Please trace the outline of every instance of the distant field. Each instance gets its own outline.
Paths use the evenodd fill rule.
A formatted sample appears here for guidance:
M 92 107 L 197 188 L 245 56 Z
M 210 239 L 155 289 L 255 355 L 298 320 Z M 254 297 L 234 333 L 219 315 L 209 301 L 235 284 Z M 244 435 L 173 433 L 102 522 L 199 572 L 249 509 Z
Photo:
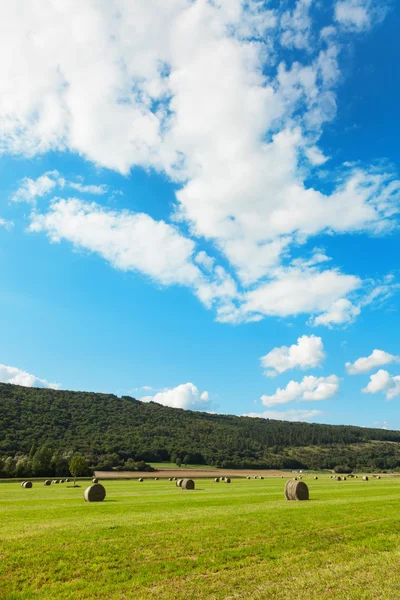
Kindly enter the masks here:
M 177 467 L 176 463 L 170 462 L 151 462 L 149 463 L 153 468 L 158 469 L 175 469 L 180 467 Z M 182 465 L 182 468 L 199 469 L 209 469 L 211 468 L 207 465 L 195 465 L 190 464 L 188 465 Z
M 32 489 L 22 489 L 18 483 L 0 483 L 0 597 L 7 600 L 56 599 L 154 599 L 192 600 L 213 599 L 368 600 L 399 600 L 400 593 L 400 479 L 390 478 L 365 482 L 359 479 L 337 482 L 322 474 L 317 481 L 306 476 L 312 498 L 307 502 L 286 502 L 283 497 L 284 480 L 276 477 L 262 480 L 234 479 L 231 484 L 217 483 L 210 479 L 198 480 L 195 491 L 183 491 L 166 479 L 138 481 L 106 481 L 107 496 L 105 502 L 89 504 L 82 500 L 86 482 L 80 481 L 81 488 L 67 488 L 65 483 L 46 488 L 37 481 Z

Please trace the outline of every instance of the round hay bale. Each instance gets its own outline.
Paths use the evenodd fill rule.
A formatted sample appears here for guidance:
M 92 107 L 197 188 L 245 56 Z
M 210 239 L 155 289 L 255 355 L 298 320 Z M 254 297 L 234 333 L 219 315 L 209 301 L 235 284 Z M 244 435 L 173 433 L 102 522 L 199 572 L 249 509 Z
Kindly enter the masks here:
M 22 486 L 20 487 L 24 487 L 25 481 L 22 481 L 20 485 Z
M 249 476 L 247 476 L 247 479 L 250 480 L 252 478 Z
M 303 482 L 297 481 L 293 479 L 292 480 L 288 480 L 285 486 L 284 493 L 286 500 L 298 500 L 300 501 L 309 499 L 309 493 L 308 486 Z
M 50 486 L 51 484 L 51 480 L 45 480 L 44 483 L 45 486 Z
M 314 480 L 318 480 L 318 476 L 314 476 Z
M 171 481 L 172 481 L 172 478 L 170 476 L 168 480 Z
M 85 501 L 90 502 L 99 502 L 103 501 L 106 496 L 106 490 L 101 484 L 97 483 L 90 486 L 86 489 L 84 493 L 84 497 Z
M 368 476 L 363 476 L 362 479 L 364 481 L 368 481 L 369 480 Z
M 191 479 L 183 479 L 180 487 L 183 489 L 188 490 L 194 490 L 195 488 L 195 482 Z
M 381 478 L 378 474 L 376 477 L 376 479 L 380 479 Z
M 178 479 L 175 477 L 173 477 L 173 481 L 176 481 Z
M 231 479 L 228 477 L 225 478 L 225 483 L 231 483 Z
M 138 480 L 139 482 L 143 482 L 143 478 L 139 478 Z
M 217 476 L 214 480 L 215 482 L 219 482 L 220 480 Z
M 337 476 L 336 479 L 337 481 L 341 481 L 342 478 L 339 476 Z
M 67 484 L 69 481 L 69 479 L 67 478 L 64 480 Z
M 177 480 L 176 481 L 176 485 L 177 487 L 181 487 L 182 485 L 183 479 L 179 479 Z
M 293 480 L 296 481 L 298 480 L 298 477 L 294 477 Z
M 32 488 L 33 485 L 31 481 L 25 481 L 23 485 L 24 488 Z
M 52 483 L 54 484 L 58 484 L 58 480 L 53 480 Z
M 265 478 L 262 476 L 260 476 L 260 479 L 263 480 Z
M 343 478 L 343 481 L 346 481 L 347 479 L 345 475 Z
M 158 477 L 155 477 L 154 480 L 157 481 L 158 479 Z
M 92 481 L 93 484 L 97 484 L 98 483 L 98 479 L 97 478 L 93 478 Z

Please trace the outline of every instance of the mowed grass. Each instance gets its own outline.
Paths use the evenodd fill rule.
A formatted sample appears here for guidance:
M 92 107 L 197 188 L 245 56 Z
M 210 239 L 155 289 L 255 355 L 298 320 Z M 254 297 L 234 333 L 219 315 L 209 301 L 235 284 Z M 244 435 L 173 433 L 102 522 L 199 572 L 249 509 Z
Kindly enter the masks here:
M 144 481 L 106 481 L 107 498 L 103 503 L 85 503 L 82 497 L 86 484 L 80 481 L 81 488 L 67 488 L 65 483 L 45 488 L 42 483 L 35 483 L 32 489 L 22 489 L 18 483 L 0 483 L 0 597 L 8 599 L 83 599 L 96 598 L 129 599 L 310 599 L 400 599 L 400 479 L 391 478 L 364 482 L 359 479 L 337 482 L 322 474 L 317 482 L 310 477 L 305 479 L 310 489 L 310 502 L 290 502 L 283 500 L 284 479 L 275 477 L 262 480 L 233 479 L 231 485 L 206 479 L 198 479 L 195 491 L 184 491 L 165 479 Z

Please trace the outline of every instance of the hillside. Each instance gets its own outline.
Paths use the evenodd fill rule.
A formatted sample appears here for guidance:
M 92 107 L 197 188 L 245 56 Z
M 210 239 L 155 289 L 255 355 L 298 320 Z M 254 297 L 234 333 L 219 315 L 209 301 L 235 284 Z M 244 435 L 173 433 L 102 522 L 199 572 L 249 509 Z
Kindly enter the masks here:
M 23 456 L 32 458 L 41 448 L 46 447 L 61 465 L 75 452 L 83 453 L 91 465 L 100 468 L 122 467 L 133 460 L 155 461 L 174 460 L 179 457 L 193 463 L 230 467 L 295 468 L 332 468 L 338 464 L 348 465 L 354 468 L 389 469 L 400 467 L 400 432 L 356 427 L 298 423 L 203 413 L 171 408 L 153 403 L 143 403 L 130 397 L 119 397 L 107 394 L 51 390 L 0 384 L 0 455 L 3 465 L 7 456 L 13 459 Z

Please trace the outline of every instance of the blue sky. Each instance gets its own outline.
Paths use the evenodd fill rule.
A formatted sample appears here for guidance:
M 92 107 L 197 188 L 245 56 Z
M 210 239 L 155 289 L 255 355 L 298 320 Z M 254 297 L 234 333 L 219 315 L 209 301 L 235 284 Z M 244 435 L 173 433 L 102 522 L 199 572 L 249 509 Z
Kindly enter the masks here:
M 37 3 L 18 1 L 1 7 L 0 32 L 0 269 L 0 380 L 17 384 L 127 394 L 177 407 L 296 420 L 400 428 L 399 267 L 399 139 L 400 9 L 393 4 L 364 0 L 270 2 L 231 0 L 187 0 L 119 2 Z

